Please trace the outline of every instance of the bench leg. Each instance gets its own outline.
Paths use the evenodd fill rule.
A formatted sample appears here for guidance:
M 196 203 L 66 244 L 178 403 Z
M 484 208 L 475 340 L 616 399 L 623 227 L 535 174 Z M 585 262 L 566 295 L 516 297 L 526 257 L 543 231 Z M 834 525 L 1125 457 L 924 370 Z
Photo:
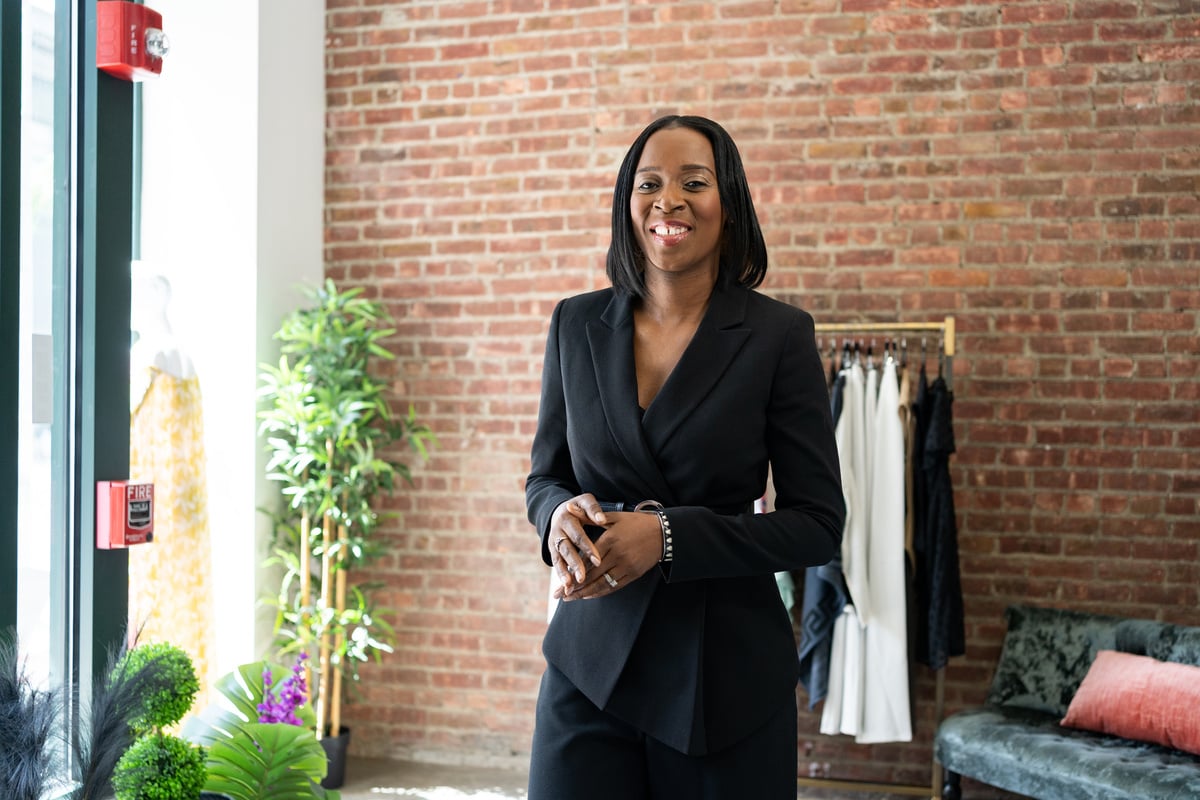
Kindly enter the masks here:
M 949 770 L 945 770 L 944 775 L 944 781 L 942 791 L 943 800 L 961 800 L 960 775 Z

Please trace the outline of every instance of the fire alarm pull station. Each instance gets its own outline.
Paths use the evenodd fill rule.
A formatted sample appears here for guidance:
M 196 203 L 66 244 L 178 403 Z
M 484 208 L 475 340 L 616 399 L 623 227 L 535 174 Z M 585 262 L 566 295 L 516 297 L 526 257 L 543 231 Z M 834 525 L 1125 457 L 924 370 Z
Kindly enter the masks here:
M 100 481 L 97 485 L 97 549 L 121 549 L 131 545 L 147 543 L 153 541 L 154 487 L 152 483 L 121 481 Z
M 127 81 L 140 81 L 159 75 L 162 69 L 162 60 L 169 48 L 169 43 L 163 31 L 161 14 L 144 5 L 124 0 L 98 0 L 97 5 L 97 65 L 99 69 Z

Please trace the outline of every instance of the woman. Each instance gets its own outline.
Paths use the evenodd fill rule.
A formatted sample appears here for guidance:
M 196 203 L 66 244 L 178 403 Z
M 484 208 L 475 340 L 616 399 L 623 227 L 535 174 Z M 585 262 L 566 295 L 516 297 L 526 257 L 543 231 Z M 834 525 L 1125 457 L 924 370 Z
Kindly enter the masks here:
M 607 271 L 613 287 L 564 300 L 553 312 L 547 342 L 539 417 L 526 492 L 529 517 L 541 536 L 543 558 L 561 578 L 560 602 L 543 642 L 548 664 L 539 695 L 530 774 L 530 800 L 577 798 L 795 798 L 797 656 L 791 627 L 773 573 L 826 563 L 839 548 L 844 511 L 828 396 L 809 314 L 751 291 L 766 276 L 766 249 L 736 145 L 722 127 L 705 118 L 669 116 L 653 122 L 635 140 L 617 174 Z M 775 511 L 755 516 L 751 506 L 765 491 L 769 466 L 776 491 Z

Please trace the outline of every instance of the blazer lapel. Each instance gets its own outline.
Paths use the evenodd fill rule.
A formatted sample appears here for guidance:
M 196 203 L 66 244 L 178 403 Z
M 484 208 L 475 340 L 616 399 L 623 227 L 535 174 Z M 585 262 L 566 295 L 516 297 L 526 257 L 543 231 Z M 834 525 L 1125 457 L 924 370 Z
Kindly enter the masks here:
M 587 323 L 587 333 L 600 399 L 609 429 L 623 455 L 645 484 L 645 496 L 667 504 L 674 503 L 674 494 L 661 472 L 645 439 L 637 398 L 636 374 L 632 354 L 632 305 L 630 295 L 616 291 L 600 320 Z M 603 500 L 625 501 L 645 499 L 640 497 L 599 498 Z
M 714 289 L 707 311 L 690 343 L 645 415 L 642 424 L 650 452 L 658 452 L 703 399 L 709 395 L 743 346 L 749 336 L 750 330 L 743 324 L 748 291 L 740 287 L 723 288 Z

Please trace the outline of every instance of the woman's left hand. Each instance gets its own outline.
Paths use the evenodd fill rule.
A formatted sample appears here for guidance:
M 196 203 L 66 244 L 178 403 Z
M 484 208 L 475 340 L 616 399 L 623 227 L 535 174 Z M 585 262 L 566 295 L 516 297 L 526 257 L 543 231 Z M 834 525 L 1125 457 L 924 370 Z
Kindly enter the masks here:
M 614 593 L 637 579 L 658 564 L 662 556 L 662 530 L 657 514 L 641 512 L 605 512 L 609 522 L 604 533 L 594 543 L 601 556 L 601 564 L 588 570 L 586 581 L 566 590 L 560 585 L 554 595 L 567 601 L 598 598 Z

